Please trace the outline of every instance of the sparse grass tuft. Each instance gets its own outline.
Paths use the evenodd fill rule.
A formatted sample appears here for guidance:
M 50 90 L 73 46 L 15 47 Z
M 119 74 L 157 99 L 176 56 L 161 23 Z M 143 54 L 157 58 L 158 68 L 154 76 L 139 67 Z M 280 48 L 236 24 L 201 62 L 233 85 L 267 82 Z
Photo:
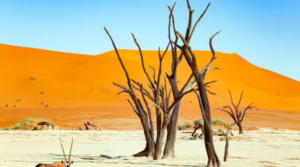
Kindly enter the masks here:
M 33 122 L 35 120 L 32 118 L 28 117 L 24 119 L 24 122 Z
M 187 122 L 182 125 L 178 125 L 178 130 L 184 130 L 193 126 L 197 124 L 198 123 L 202 124 L 203 126 L 203 118 L 199 118 L 201 119 L 196 120 L 191 123 L 192 122 Z M 228 123 L 225 121 L 221 119 L 212 119 L 212 126 L 219 126 L 227 128 Z
M 32 118 L 26 118 L 22 121 L 24 122 L 19 122 L 14 125 L 10 127 L 3 127 L 1 128 L 0 126 L 0 131 L 11 130 L 31 130 L 36 126 L 38 122 L 47 122 L 51 123 L 51 121 L 40 119 L 36 119 L 36 120 Z
M 200 119 L 193 121 L 193 122 L 195 126 L 198 122 L 198 124 L 202 124 L 203 126 L 203 119 L 201 117 Z
M 186 122 L 182 125 L 179 125 L 178 128 L 180 130 L 184 130 L 193 126 L 194 125 L 190 122 Z
M 227 128 L 228 122 L 225 121 L 221 119 L 215 119 L 213 120 L 212 121 L 212 125 L 215 126 L 219 126 Z
M 17 122 L 13 128 L 14 130 L 18 130 L 21 129 L 22 125 L 22 123 L 18 122 L 18 124 Z

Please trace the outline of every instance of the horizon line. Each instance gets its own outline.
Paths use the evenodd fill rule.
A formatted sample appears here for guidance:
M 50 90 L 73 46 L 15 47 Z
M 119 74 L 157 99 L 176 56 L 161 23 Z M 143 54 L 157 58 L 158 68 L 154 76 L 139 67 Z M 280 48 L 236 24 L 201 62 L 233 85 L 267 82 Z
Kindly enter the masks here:
M 97 55 L 92 54 L 80 53 L 64 51 L 58 50 L 54 50 L 43 48 L 42 48 L 27 46 L 16 45 L 12 44 L 0 43 L 0 45 L 6 45 L 16 47 L 20 47 L 24 48 L 35 49 L 47 51 L 58 52 L 62 53 L 77 54 L 82 55 L 95 56 L 109 52 L 114 51 L 116 50 L 113 49 L 100 53 L 96 54 Z M 242 57 L 241 55 L 235 52 L 231 53 L 220 51 L 216 51 L 215 49 L 215 52 L 223 53 L 228 54 L 236 54 Z M 139 51 L 138 49 L 128 49 L 118 48 L 118 50 L 124 50 Z M 211 50 L 193 50 L 196 51 L 204 51 L 211 52 Z M 157 50 L 153 49 L 155 50 L 143 50 L 142 48 L 142 51 L 158 51 L 158 48 Z M 165 50 L 161 50 L 162 53 Z M 169 48 L 168 51 L 171 51 Z M 180 51 L 179 49 L 178 51 Z

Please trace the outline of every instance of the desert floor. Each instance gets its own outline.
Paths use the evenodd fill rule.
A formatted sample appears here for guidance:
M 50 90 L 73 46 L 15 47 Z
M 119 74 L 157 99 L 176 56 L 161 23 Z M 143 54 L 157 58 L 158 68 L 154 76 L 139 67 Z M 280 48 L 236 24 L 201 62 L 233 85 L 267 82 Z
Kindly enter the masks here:
M 13 167 L 21 166 L 24 167 L 32 167 L 41 162 L 48 163 L 59 161 L 63 159 L 62 151 L 59 142 L 59 136 L 62 140 L 67 154 L 68 154 L 72 137 L 74 138 L 74 142 L 72 154 L 73 167 L 85 167 L 102 166 L 106 167 L 117 166 L 127 167 L 136 166 L 157 166 L 155 167 L 169 166 L 204 167 L 207 160 L 203 140 L 190 140 L 191 131 L 179 131 L 178 136 L 176 150 L 177 158 L 172 160 L 166 160 L 156 161 L 146 158 L 134 158 L 129 156 L 143 149 L 145 142 L 142 131 L 136 131 L 83 131 L 13 131 L 0 131 L 0 166 Z M 239 135 L 234 131 L 234 138 L 230 141 L 229 152 L 229 161 L 225 163 L 221 162 L 223 167 L 278 167 L 295 167 L 300 165 L 300 131 L 282 130 L 261 129 L 257 131 L 246 131 L 244 135 Z M 221 137 L 214 137 L 215 141 L 216 150 L 220 159 L 223 160 L 225 141 L 220 140 Z M 113 158 L 104 158 L 100 155 L 108 156 Z

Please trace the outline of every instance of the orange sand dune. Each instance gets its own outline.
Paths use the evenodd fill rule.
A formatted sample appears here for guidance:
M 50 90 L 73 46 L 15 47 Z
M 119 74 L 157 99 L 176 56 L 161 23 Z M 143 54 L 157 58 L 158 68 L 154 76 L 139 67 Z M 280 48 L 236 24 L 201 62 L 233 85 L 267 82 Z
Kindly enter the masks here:
M 96 56 L 58 52 L 0 44 L 0 126 L 8 126 L 27 117 L 51 119 L 57 119 L 56 124 L 67 127 L 77 127 L 85 121 L 94 122 L 106 128 L 117 129 L 136 128 L 139 123 L 134 113 L 126 102 L 127 95 L 115 95 L 120 89 L 111 84 L 115 82 L 126 85 L 126 78 L 114 51 L 107 52 Z M 300 82 L 258 67 L 248 62 L 237 54 L 229 54 L 217 52 L 218 59 L 212 64 L 222 69 L 209 71 L 206 81 L 219 80 L 211 86 L 210 90 L 218 94 L 214 96 L 209 94 L 213 117 L 230 120 L 226 114 L 216 112 L 216 108 L 230 103 L 228 89 L 232 91 L 234 100 L 238 100 L 241 91 L 244 90 L 243 107 L 252 102 L 262 111 L 251 113 L 245 123 L 261 126 L 268 126 L 295 129 L 300 129 Z M 140 62 L 139 52 L 131 50 L 120 50 L 121 55 L 132 78 L 142 83 L 147 84 Z M 190 94 L 184 100 L 181 115 L 181 121 L 197 119 L 201 114 L 194 94 Z M 158 51 L 143 51 L 146 64 L 154 67 L 158 67 Z M 184 59 L 179 68 L 179 83 L 181 87 L 191 72 Z M 196 51 L 198 64 L 202 67 L 209 61 L 212 54 L 208 51 Z M 168 51 L 164 64 L 164 70 L 169 72 L 171 64 L 171 55 Z M 148 68 L 151 77 L 153 72 Z

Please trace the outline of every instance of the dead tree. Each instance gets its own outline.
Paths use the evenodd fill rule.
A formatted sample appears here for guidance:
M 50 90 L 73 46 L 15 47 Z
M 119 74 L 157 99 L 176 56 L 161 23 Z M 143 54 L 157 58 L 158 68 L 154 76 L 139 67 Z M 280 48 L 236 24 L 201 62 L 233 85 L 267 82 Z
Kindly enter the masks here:
M 134 110 L 140 118 L 144 131 L 147 143 L 145 150 L 138 154 L 138 156 L 147 155 L 154 156 L 154 159 L 160 159 L 162 155 L 161 155 L 164 136 L 167 128 L 168 130 L 166 146 L 164 152 L 164 157 L 166 158 L 175 156 L 174 148 L 176 136 L 177 124 L 181 101 L 186 94 L 194 90 L 193 87 L 198 84 L 199 98 L 199 104 L 202 110 L 202 115 L 204 119 L 204 126 L 205 142 L 208 158 L 208 166 L 219 166 L 219 160 L 215 152 L 212 138 L 211 125 L 211 118 L 209 105 L 206 91 L 212 94 L 214 94 L 207 89 L 209 83 L 217 82 L 215 81 L 204 83 L 204 81 L 206 74 L 209 69 L 218 69 L 210 67 L 215 58 L 214 52 L 212 46 L 212 39 L 217 33 L 210 39 L 210 45 L 213 55 L 211 60 L 204 69 L 200 72 L 196 63 L 196 59 L 189 45 L 192 36 L 196 27 L 206 12 L 210 4 L 209 4 L 192 29 L 191 28 L 193 11 L 190 6 L 189 1 L 188 0 L 189 18 L 189 23 L 186 32 L 185 38 L 176 30 L 173 12 L 175 5 L 171 8 L 169 7 L 170 11 L 169 22 L 169 40 L 172 50 L 172 74 L 167 76 L 172 90 L 174 99 L 173 103 L 169 105 L 170 96 L 167 92 L 166 86 L 160 86 L 161 68 L 161 62 L 160 64 L 159 73 L 156 80 L 154 75 L 154 81 L 152 81 L 147 72 L 144 63 L 141 49 L 133 35 L 134 40 L 138 47 L 141 56 L 143 69 L 148 79 L 150 88 L 153 95 L 140 84 L 131 79 L 124 65 L 116 47 L 111 37 L 106 29 L 105 29 L 112 42 L 119 60 L 125 73 L 127 80 L 128 88 L 124 86 L 114 83 L 117 86 L 123 89 L 122 93 L 128 93 L 133 101 L 133 104 L 129 101 Z M 180 92 L 177 86 L 177 68 L 183 56 L 185 58 L 192 70 L 192 74 Z M 153 128 L 151 117 L 150 109 L 145 97 L 154 102 L 153 106 L 156 106 L 157 128 L 157 132 L 156 141 L 154 141 Z M 144 103 L 147 107 L 148 115 L 141 102 L 141 101 L 133 90 L 139 90 L 142 95 Z M 170 37 L 171 19 L 173 26 L 173 30 L 176 38 L 174 43 Z M 179 37 L 185 45 L 179 47 L 178 42 Z M 177 48 L 181 49 L 181 54 L 177 57 Z M 190 53 L 193 58 L 188 57 Z M 194 78 L 196 79 L 192 82 L 189 82 Z M 137 84 L 134 84 L 138 86 L 133 86 L 132 82 Z M 161 111 L 163 111 L 163 119 L 162 115 Z
M 233 120 L 237 125 L 239 129 L 239 134 L 243 134 L 243 130 L 242 123 L 244 119 L 247 114 L 247 110 L 250 109 L 254 109 L 258 110 L 259 109 L 252 105 L 254 103 L 252 103 L 247 106 L 242 110 L 240 112 L 239 107 L 240 106 L 243 95 L 243 90 L 240 96 L 240 98 L 237 104 L 234 104 L 232 96 L 230 90 L 228 90 L 230 95 L 231 103 L 234 109 L 234 110 L 229 106 L 225 106 L 222 108 L 218 108 L 217 107 L 218 111 L 222 111 L 225 112 L 230 115 Z M 229 109 L 229 111 L 227 110 L 225 109 Z
M 193 75 L 191 75 L 186 83 L 186 84 L 191 83 L 190 84 L 183 87 L 186 89 L 179 90 L 178 85 L 177 72 L 178 74 L 178 66 L 180 63 L 183 57 L 183 53 L 178 54 L 177 48 L 176 46 L 178 42 L 178 36 L 175 36 L 175 41 L 173 42 L 171 38 L 171 27 L 173 22 L 173 29 L 174 33 L 176 32 L 175 21 L 173 16 L 173 12 L 176 4 L 176 1 L 172 7 L 172 9 L 169 5 L 168 8 L 170 12 L 169 16 L 168 33 L 169 42 L 170 42 L 172 58 L 171 75 L 166 74 L 167 77 L 172 90 L 173 98 L 175 100 L 179 98 L 179 95 L 183 92 L 181 91 L 186 91 L 190 90 L 196 85 L 195 81 L 190 83 L 191 79 L 192 81 Z M 182 99 L 174 109 L 172 114 L 170 122 L 167 128 L 168 133 L 167 134 L 167 138 L 166 145 L 164 151 L 163 157 L 164 159 L 173 158 L 175 157 L 175 145 L 177 133 L 177 128 L 179 115 L 181 107 L 181 105 Z
M 168 36 L 171 47 L 172 58 L 171 75 L 166 74 L 170 85 L 172 90 L 173 98 L 176 99 L 178 98 L 180 92 L 179 92 L 177 76 L 178 68 L 179 62 L 180 64 L 182 57 L 182 53 L 178 58 L 177 51 L 177 47 L 172 43 L 171 36 L 171 24 L 172 14 L 175 7 L 176 3 L 174 3 L 173 7 L 168 6 L 168 7 L 170 11 L 169 19 L 168 32 Z M 172 116 L 171 114 L 171 119 L 167 129 L 168 132 L 167 135 L 166 145 L 164 150 L 163 157 L 164 159 L 173 158 L 175 157 L 175 145 L 177 133 L 177 127 L 179 114 L 181 106 L 181 102 L 174 108 Z M 177 43 L 178 39 L 176 36 L 175 43 Z M 175 26 L 173 24 L 173 29 L 176 30 Z
M 130 78 L 129 74 L 124 64 L 116 46 L 113 40 L 113 39 L 109 33 L 106 28 L 104 28 L 111 41 L 119 61 L 125 73 L 128 87 L 116 83 L 112 83 L 116 86 L 122 89 L 123 90 L 117 94 L 126 93 L 128 93 L 133 103 L 129 100 L 128 101 L 130 104 L 132 108 L 139 118 L 143 127 L 144 134 L 146 139 L 146 146 L 144 150 L 134 155 L 135 156 L 151 156 L 151 158 L 154 154 L 155 143 L 153 139 L 154 139 L 153 132 L 152 134 L 153 129 L 151 129 L 152 119 L 148 120 L 148 116 L 144 108 L 141 101 L 137 96 L 134 85 L 133 84 L 134 81 Z M 146 90 L 142 88 L 142 84 L 139 89 L 142 91 Z M 146 94 L 148 95 L 152 98 L 153 98 L 150 94 Z M 151 113 L 147 113 L 150 115 L 151 115 Z M 149 123 L 150 120 L 150 125 Z
M 235 123 L 231 124 L 227 124 L 226 139 L 225 149 L 224 156 L 224 161 L 225 163 L 228 159 L 228 155 L 229 143 L 229 134 L 230 134 L 232 129 L 231 129 L 234 124 L 237 124 Z
M 188 64 L 191 69 L 197 85 L 199 89 L 194 89 L 198 99 L 199 105 L 201 109 L 204 122 L 204 141 L 207 153 L 208 159 L 207 166 L 209 167 L 213 166 L 214 167 L 220 167 L 220 162 L 215 150 L 212 136 L 211 119 L 211 115 L 209 102 L 207 92 L 213 93 L 207 90 L 207 86 L 204 82 L 205 77 L 209 69 L 216 69 L 211 67 L 211 65 L 216 58 L 212 43 L 213 38 L 220 32 L 218 32 L 211 37 L 209 42 L 211 51 L 212 53 L 212 57 L 210 61 L 202 71 L 199 71 L 198 64 L 197 66 L 196 56 L 191 47 L 189 43 L 198 24 L 205 14 L 210 5 L 210 2 L 207 6 L 205 10 L 196 22 L 192 28 L 192 19 L 194 11 L 191 8 L 189 1 L 187 0 L 187 4 L 189 12 L 189 19 L 185 37 L 175 30 L 174 33 L 176 34 L 174 35 L 179 37 L 183 43 L 182 47 L 177 44 L 176 43 L 176 47 L 180 49 Z M 171 13 L 172 17 L 174 18 L 172 11 Z M 172 42 L 173 44 L 176 42 Z
M 154 105 L 156 110 L 157 130 L 157 134 L 156 138 L 154 156 L 154 160 L 158 160 L 162 158 L 162 154 L 164 138 L 166 131 L 166 129 L 170 121 L 170 118 L 173 112 L 174 108 L 178 106 L 178 105 L 186 94 L 191 93 L 192 89 L 188 88 L 193 86 L 189 84 L 191 79 L 188 79 L 186 83 L 178 95 L 174 100 L 172 104 L 170 104 L 170 95 L 172 91 L 167 91 L 166 79 L 164 85 L 163 85 L 161 81 L 162 71 L 162 65 L 163 59 L 169 46 L 169 43 L 163 55 L 162 56 L 160 52 L 160 48 L 158 49 L 159 61 L 159 70 L 157 76 L 156 75 L 155 68 L 151 67 L 154 71 L 153 78 L 153 82 L 151 79 L 146 69 L 143 56 L 142 51 L 137 41 L 133 35 L 135 43 L 138 47 L 140 54 L 143 70 L 148 79 L 150 88 L 152 92 L 154 98 L 148 98 L 154 102 L 154 104 L 148 106 L 148 102 L 145 100 L 145 96 L 150 94 L 144 88 L 142 91 L 141 84 L 135 81 L 134 83 L 141 88 L 140 90 L 141 93 L 148 111 L 149 112 L 151 111 L 149 107 Z M 153 128 L 152 121 L 150 121 L 150 126 Z M 171 131 L 167 132 L 171 134 Z M 167 150 L 169 149 L 164 149 Z
M 161 98 L 161 102 L 162 102 L 160 106 L 154 104 L 156 108 L 159 108 L 163 113 L 163 119 L 160 131 L 157 135 L 156 146 L 155 151 L 154 160 L 158 160 L 162 158 L 162 153 L 163 143 L 166 131 L 167 131 L 167 127 L 171 119 L 171 116 L 175 107 L 179 104 L 184 96 L 189 93 L 192 92 L 192 89 L 185 91 L 183 90 L 186 90 L 186 86 L 183 87 L 182 90 L 177 99 L 173 99 L 175 100 L 170 104 L 169 105 L 170 96 L 170 92 L 168 95 L 167 92 L 168 92 L 165 86 L 162 86 L 161 88 L 161 92 L 160 96 Z M 168 131 L 168 133 L 171 133 L 171 131 Z M 184 84 L 187 85 L 189 84 Z
M 173 97 L 175 99 L 177 99 L 180 94 L 180 93 L 191 90 L 197 84 L 193 74 L 189 77 L 188 82 L 186 82 L 186 84 L 190 83 L 189 85 L 185 85 L 183 90 L 179 91 L 177 83 L 178 83 L 177 76 L 178 70 L 178 66 L 180 63 L 184 55 L 182 51 L 179 55 L 177 49 L 178 48 L 179 48 L 178 42 L 179 38 L 176 34 L 177 30 L 176 29 L 175 23 L 175 19 L 173 15 L 174 9 L 176 5 L 176 1 L 172 7 L 172 9 L 169 5 L 168 8 L 170 12 L 169 19 L 168 32 L 168 36 L 171 48 L 172 58 L 171 75 L 166 74 L 172 89 Z M 164 158 L 174 158 L 175 156 L 175 148 L 174 150 L 176 140 L 177 130 L 178 119 L 181 106 L 182 99 L 179 103 L 174 109 L 168 129 L 167 140 L 164 152 Z M 190 26 L 191 22 L 190 21 L 185 34 L 187 41 L 188 45 L 190 42 L 191 37 L 194 31 L 194 28 L 191 34 Z M 171 26 L 173 27 L 173 31 L 175 35 L 175 40 L 174 42 L 171 38 Z M 206 9 L 198 20 L 195 26 L 199 23 L 206 11 L 208 7 Z M 205 87 L 209 87 L 208 85 L 217 81 L 212 81 L 210 82 L 205 83 Z M 207 72 L 207 70 L 203 69 L 200 74 L 203 74 Z M 211 69 L 217 69 L 219 68 L 214 68 L 208 67 Z M 215 94 L 211 92 L 207 89 L 211 94 L 215 95 Z M 205 74 L 204 77 L 205 79 Z
M 166 131 L 166 129 L 170 121 L 171 116 L 175 107 L 179 104 L 184 96 L 192 91 L 190 81 L 191 79 L 188 80 L 178 96 L 178 98 L 174 99 L 170 105 L 170 97 L 171 91 L 167 91 L 166 79 L 164 86 L 161 82 L 162 68 L 162 63 L 165 55 L 168 49 L 169 44 L 162 56 L 159 48 L 159 69 L 158 74 L 156 77 L 155 69 L 151 67 L 154 70 L 153 81 L 146 70 L 143 55 L 142 50 L 134 35 L 132 34 L 135 43 L 138 47 L 141 59 L 143 70 L 148 80 L 149 84 L 148 85 L 152 92 L 152 94 L 146 89 L 144 88 L 142 84 L 132 79 L 131 79 L 121 58 L 117 48 L 113 40 L 108 31 L 104 28 L 110 39 L 114 47 L 116 53 L 124 71 L 127 79 L 127 83 L 128 87 L 116 83 L 112 83 L 116 86 L 124 90 L 119 93 L 128 93 L 132 100 L 133 104 L 129 99 L 128 101 L 137 115 L 140 119 L 143 126 L 144 134 L 147 142 L 144 150 L 138 153 L 133 156 L 150 156 L 157 160 L 162 158 L 162 150 L 164 138 Z M 156 140 L 155 142 L 154 131 L 150 106 L 155 106 L 156 110 L 157 132 Z M 135 92 L 137 90 L 141 95 L 143 100 L 140 100 Z M 151 101 L 155 104 L 148 104 L 146 97 Z M 143 106 L 141 101 L 145 104 Z
M 165 139 L 164 138 L 174 110 L 181 102 L 185 95 L 186 95 L 191 92 L 192 92 L 193 83 L 190 83 L 191 79 L 191 77 L 187 80 L 185 84 L 179 92 L 178 96 L 174 99 L 172 103 L 170 103 L 170 97 L 171 93 L 173 90 L 168 91 L 167 89 L 166 78 L 164 81 L 164 85 L 160 84 L 161 80 L 161 75 L 162 63 L 160 63 L 157 80 L 155 75 L 156 73 L 154 68 L 152 68 L 154 72 L 154 79 L 153 79 L 155 84 L 154 89 L 152 86 L 154 96 L 156 96 L 155 100 L 153 101 L 156 103 L 148 105 L 149 106 L 155 106 L 157 115 L 157 120 L 161 120 L 163 121 L 158 124 L 157 125 L 157 133 L 155 147 L 154 160 L 158 160 L 162 158 L 163 156 L 163 143 Z M 168 131 L 166 136 L 171 136 L 172 131 Z M 169 149 L 166 145 L 164 151 L 168 151 L 170 148 Z M 146 92 L 140 92 L 143 94 Z M 160 116 L 163 114 L 163 117 Z M 160 49 L 159 52 L 160 54 Z

